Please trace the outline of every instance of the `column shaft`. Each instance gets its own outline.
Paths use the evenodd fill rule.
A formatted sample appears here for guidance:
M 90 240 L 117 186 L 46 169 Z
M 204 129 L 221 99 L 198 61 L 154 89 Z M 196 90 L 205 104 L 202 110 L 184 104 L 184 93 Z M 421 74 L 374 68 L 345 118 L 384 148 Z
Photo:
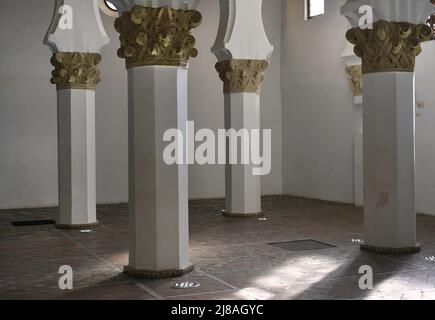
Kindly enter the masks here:
M 176 165 L 170 166 L 163 162 L 163 152 L 168 143 L 163 141 L 164 132 L 168 129 L 179 129 L 185 134 L 187 115 L 187 69 L 182 67 L 171 67 L 150 66 L 128 69 L 129 96 L 129 153 L 130 249 L 130 261 L 126 271 L 134 276 L 152 277 L 177 276 L 191 270 L 191 265 L 188 256 L 188 240 L 189 236 L 188 221 L 188 172 L 187 165 Z
M 52 55 L 51 63 L 55 68 L 52 74 L 51 82 L 57 86 L 58 121 L 58 166 L 59 208 L 60 212 L 57 227 L 69 229 L 74 228 L 88 228 L 97 225 L 96 210 L 96 176 L 95 143 L 95 89 L 101 78 L 100 73 L 97 67 L 101 60 L 100 54 L 96 53 L 70 52 L 57 52 Z
M 226 164 L 226 214 L 232 216 L 245 216 L 258 215 L 261 211 L 261 176 L 255 176 L 252 172 L 253 167 L 252 163 L 247 165 L 239 164 Z M 224 95 L 225 99 L 225 123 L 226 129 L 233 129 L 237 130 L 245 129 L 249 130 L 254 129 L 260 129 L 260 94 L 251 92 L 243 92 L 239 93 L 229 93 Z M 238 152 L 239 156 L 242 154 L 241 143 L 239 142 Z
M 416 248 L 415 174 L 414 164 L 415 160 L 414 142 L 415 138 L 415 120 L 414 101 L 415 97 L 414 80 L 414 72 L 386 72 L 368 74 L 364 75 L 364 109 L 363 113 L 364 135 L 364 184 L 365 196 L 364 203 L 365 225 L 365 245 L 371 247 L 407 250 L 407 248 Z
M 59 227 L 79 227 L 97 223 L 96 212 L 96 194 L 95 145 L 95 91 L 91 90 L 75 89 L 64 89 L 57 91 L 58 101 L 58 145 L 59 199 L 60 214 L 58 224 Z

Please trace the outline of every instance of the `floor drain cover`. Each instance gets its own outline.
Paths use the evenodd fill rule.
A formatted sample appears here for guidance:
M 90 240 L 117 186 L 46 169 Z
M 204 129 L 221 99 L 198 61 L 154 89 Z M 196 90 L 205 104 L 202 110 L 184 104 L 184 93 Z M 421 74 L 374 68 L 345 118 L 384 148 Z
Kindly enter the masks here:
M 10 223 L 15 227 L 32 226 L 50 225 L 54 225 L 56 221 L 52 220 L 34 220 L 32 221 L 15 221 Z
M 424 260 L 431 262 L 435 262 L 435 256 L 426 256 L 428 257 L 423 257 Z
M 283 242 L 273 243 L 268 244 L 288 251 L 300 251 L 317 250 L 331 248 L 337 247 L 332 245 L 331 245 L 321 242 L 313 240 L 300 240 L 296 241 Z
M 192 282 L 186 281 L 184 282 L 178 282 L 171 285 L 172 288 L 175 289 L 189 289 L 196 288 L 200 287 L 200 284 L 196 282 Z

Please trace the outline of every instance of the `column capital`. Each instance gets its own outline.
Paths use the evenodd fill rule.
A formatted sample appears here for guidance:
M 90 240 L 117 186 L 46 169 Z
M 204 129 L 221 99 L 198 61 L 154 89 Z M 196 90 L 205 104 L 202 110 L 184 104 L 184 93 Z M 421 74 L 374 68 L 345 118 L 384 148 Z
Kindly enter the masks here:
M 361 58 L 357 56 L 356 55 L 354 51 L 354 45 L 348 41 L 345 41 L 345 47 L 342 53 L 341 52 L 341 57 L 346 65 L 346 66 L 361 65 Z
M 429 40 L 432 36 L 432 29 L 426 25 L 422 24 L 417 25 L 405 22 L 390 22 L 382 20 L 374 23 L 372 29 L 353 28 L 346 33 L 346 37 L 349 42 L 355 45 L 354 51 L 356 55 L 362 59 L 362 74 L 378 72 L 400 71 L 407 72 L 413 72 L 415 65 L 415 59 L 422 51 L 420 43 Z
M 121 13 L 131 11 L 135 5 L 146 7 L 153 8 L 169 7 L 168 8 L 188 10 L 195 10 L 198 6 L 201 0 L 110 0 L 117 8 Z
M 270 43 L 265 32 L 262 15 L 262 0 L 220 0 L 220 21 L 217 35 L 215 43 L 211 50 L 215 54 L 219 61 L 235 59 L 264 60 L 269 60 L 274 48 Z
M 224 94 L 231 93 L 250 92 L 259 93 L 261 85 L 265 77 L 264 72 L 267 68 L 269 64 L 266 60 L 231 59 L 231 60 L 219 61 L 216 65 L 216 69 L 220 77 L 224 84 Z
M 358 97 L 362 96 L 363 93 L 362 88 L 362 66 L 360 65 L 350 65 L 352 66 L 348 66 L 344 69 L 349 78 L 349 85 L 353 94 L 354 97 Z
M 53 54 L 50 62 L 56 68 L 52 73 L 51 83 L 56 85 L 58 90 L 67 89 L 82 89 L 95 90 L 97 85 L 101 80 L 100 72 L 97 68 L 97 66 L 101 61 L 101 55 L 97 53 L 84 53 L 58 52 Z
M 160 65 L 173 66 L 186 66 L 191 57 L 196 57 L 198 53 L 195 47 L 195 39 L 191 33 L 192 28 L 198 27 L 202 20 L 202 16 L 198 11 L 191 9 L 175 9 L 171 7 L 163 7 L 155 8 L 136 5 L 129 11 L 124 11 L 120 17 L 115 20 L 115 28 L 120 34 L 121 47 L 118 51 L 118 57 L 126 59 L 126 64 L 127 68 L 142 66 Z
M 101 18 L 98 0 L 56 0 L 55 3 L 53 18 L 44 40 L 44 44 L 48 46 L 54 53 L 59 52 L 78 52 L 99 53 L 102 47 L 109 43 L 109 38 L 104 28 Z
M 382 20 L 396 22 L 406 22 L 414 24 L 420 24 L 425 23 L 430 15 L 435 12 L 435 8 L 428 0 L 352 0 L 348 0 L 341 8 L 341 14 L 345 16 L 349 21 L 353 29 L 354 28 L 360 26 L 360 18 L 366 13 L 363 9 L 360 13 L 361 6 L 370 6 L 373 10 L 373 22 L 382 21 Z
M 350 41 L 345 41 L 345 47 L 340 57 L 344 60 L 345 66 L 345 72 L 349 79 L 349 85 L 354 97 L 354 104 L 362 104 L 362 98 L 362 65 L 361 58 L 357 57 L 354 51 L 354 45 L 349 42 Z

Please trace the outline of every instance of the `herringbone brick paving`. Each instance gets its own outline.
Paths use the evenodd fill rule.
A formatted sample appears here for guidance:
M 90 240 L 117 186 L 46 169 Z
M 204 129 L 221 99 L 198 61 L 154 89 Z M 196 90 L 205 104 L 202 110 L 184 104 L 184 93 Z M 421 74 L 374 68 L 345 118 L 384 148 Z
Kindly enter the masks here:
M 422 245 L 422 252 L 416 255 L 396 256 L 385 256 L 361 252 L 357 244 L 349 240 L 363 237 L 362 230 L 363 222 L 362 209 L 348 205 L 286 196 L 272 196 L 263 198 L 263 209 L 268 220 L 224 218 L 220 212 L 224 205 L 223 199 L 190 201 L 190 257 L 196 268 L 194 272 L 181 278 L 201 282 L 201 288 L 176 291 L 169 286 L 178 279 L 152 280 L 133 280 L 122 273 L 122 267 L 128 263 L 128 227 L 127 204 L 98 206 L 98 215 L 101 225 L 90 233 L 57 230 L 52 226 L 24 227 L 12 227 L 10 222 L 16 220 L 57 219 L 57 208 L 49 208 L 0 211 L 0 299 L 435 299 L 435 262 L 425 261 L 423 256 L 435 256 L 435 217 L 418 215 L 418 238 Z M 299 240 L 311 239 L 337 246 L 320 250 L 291 252 L 269 245 L 272 242 Z M 74 290 L 64 292 L 58 288 L 58 270 L 61 265 L 70 265 L 74 271 Z M 361 290 L 358 285 L 360 276 L 358 268 L 363 265 L 370 265 L 374 272 L 374 290 Z

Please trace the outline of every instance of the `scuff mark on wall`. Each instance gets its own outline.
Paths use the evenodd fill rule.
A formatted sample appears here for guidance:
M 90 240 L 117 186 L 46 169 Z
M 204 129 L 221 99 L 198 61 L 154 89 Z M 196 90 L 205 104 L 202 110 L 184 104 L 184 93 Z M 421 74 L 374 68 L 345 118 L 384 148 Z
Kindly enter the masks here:
M 384 192 L 381 192 L 378 198 L 377 205 L 377 209 L 382 208 L 388 205 L 389 201 L 389 194 L 383 191 Z

